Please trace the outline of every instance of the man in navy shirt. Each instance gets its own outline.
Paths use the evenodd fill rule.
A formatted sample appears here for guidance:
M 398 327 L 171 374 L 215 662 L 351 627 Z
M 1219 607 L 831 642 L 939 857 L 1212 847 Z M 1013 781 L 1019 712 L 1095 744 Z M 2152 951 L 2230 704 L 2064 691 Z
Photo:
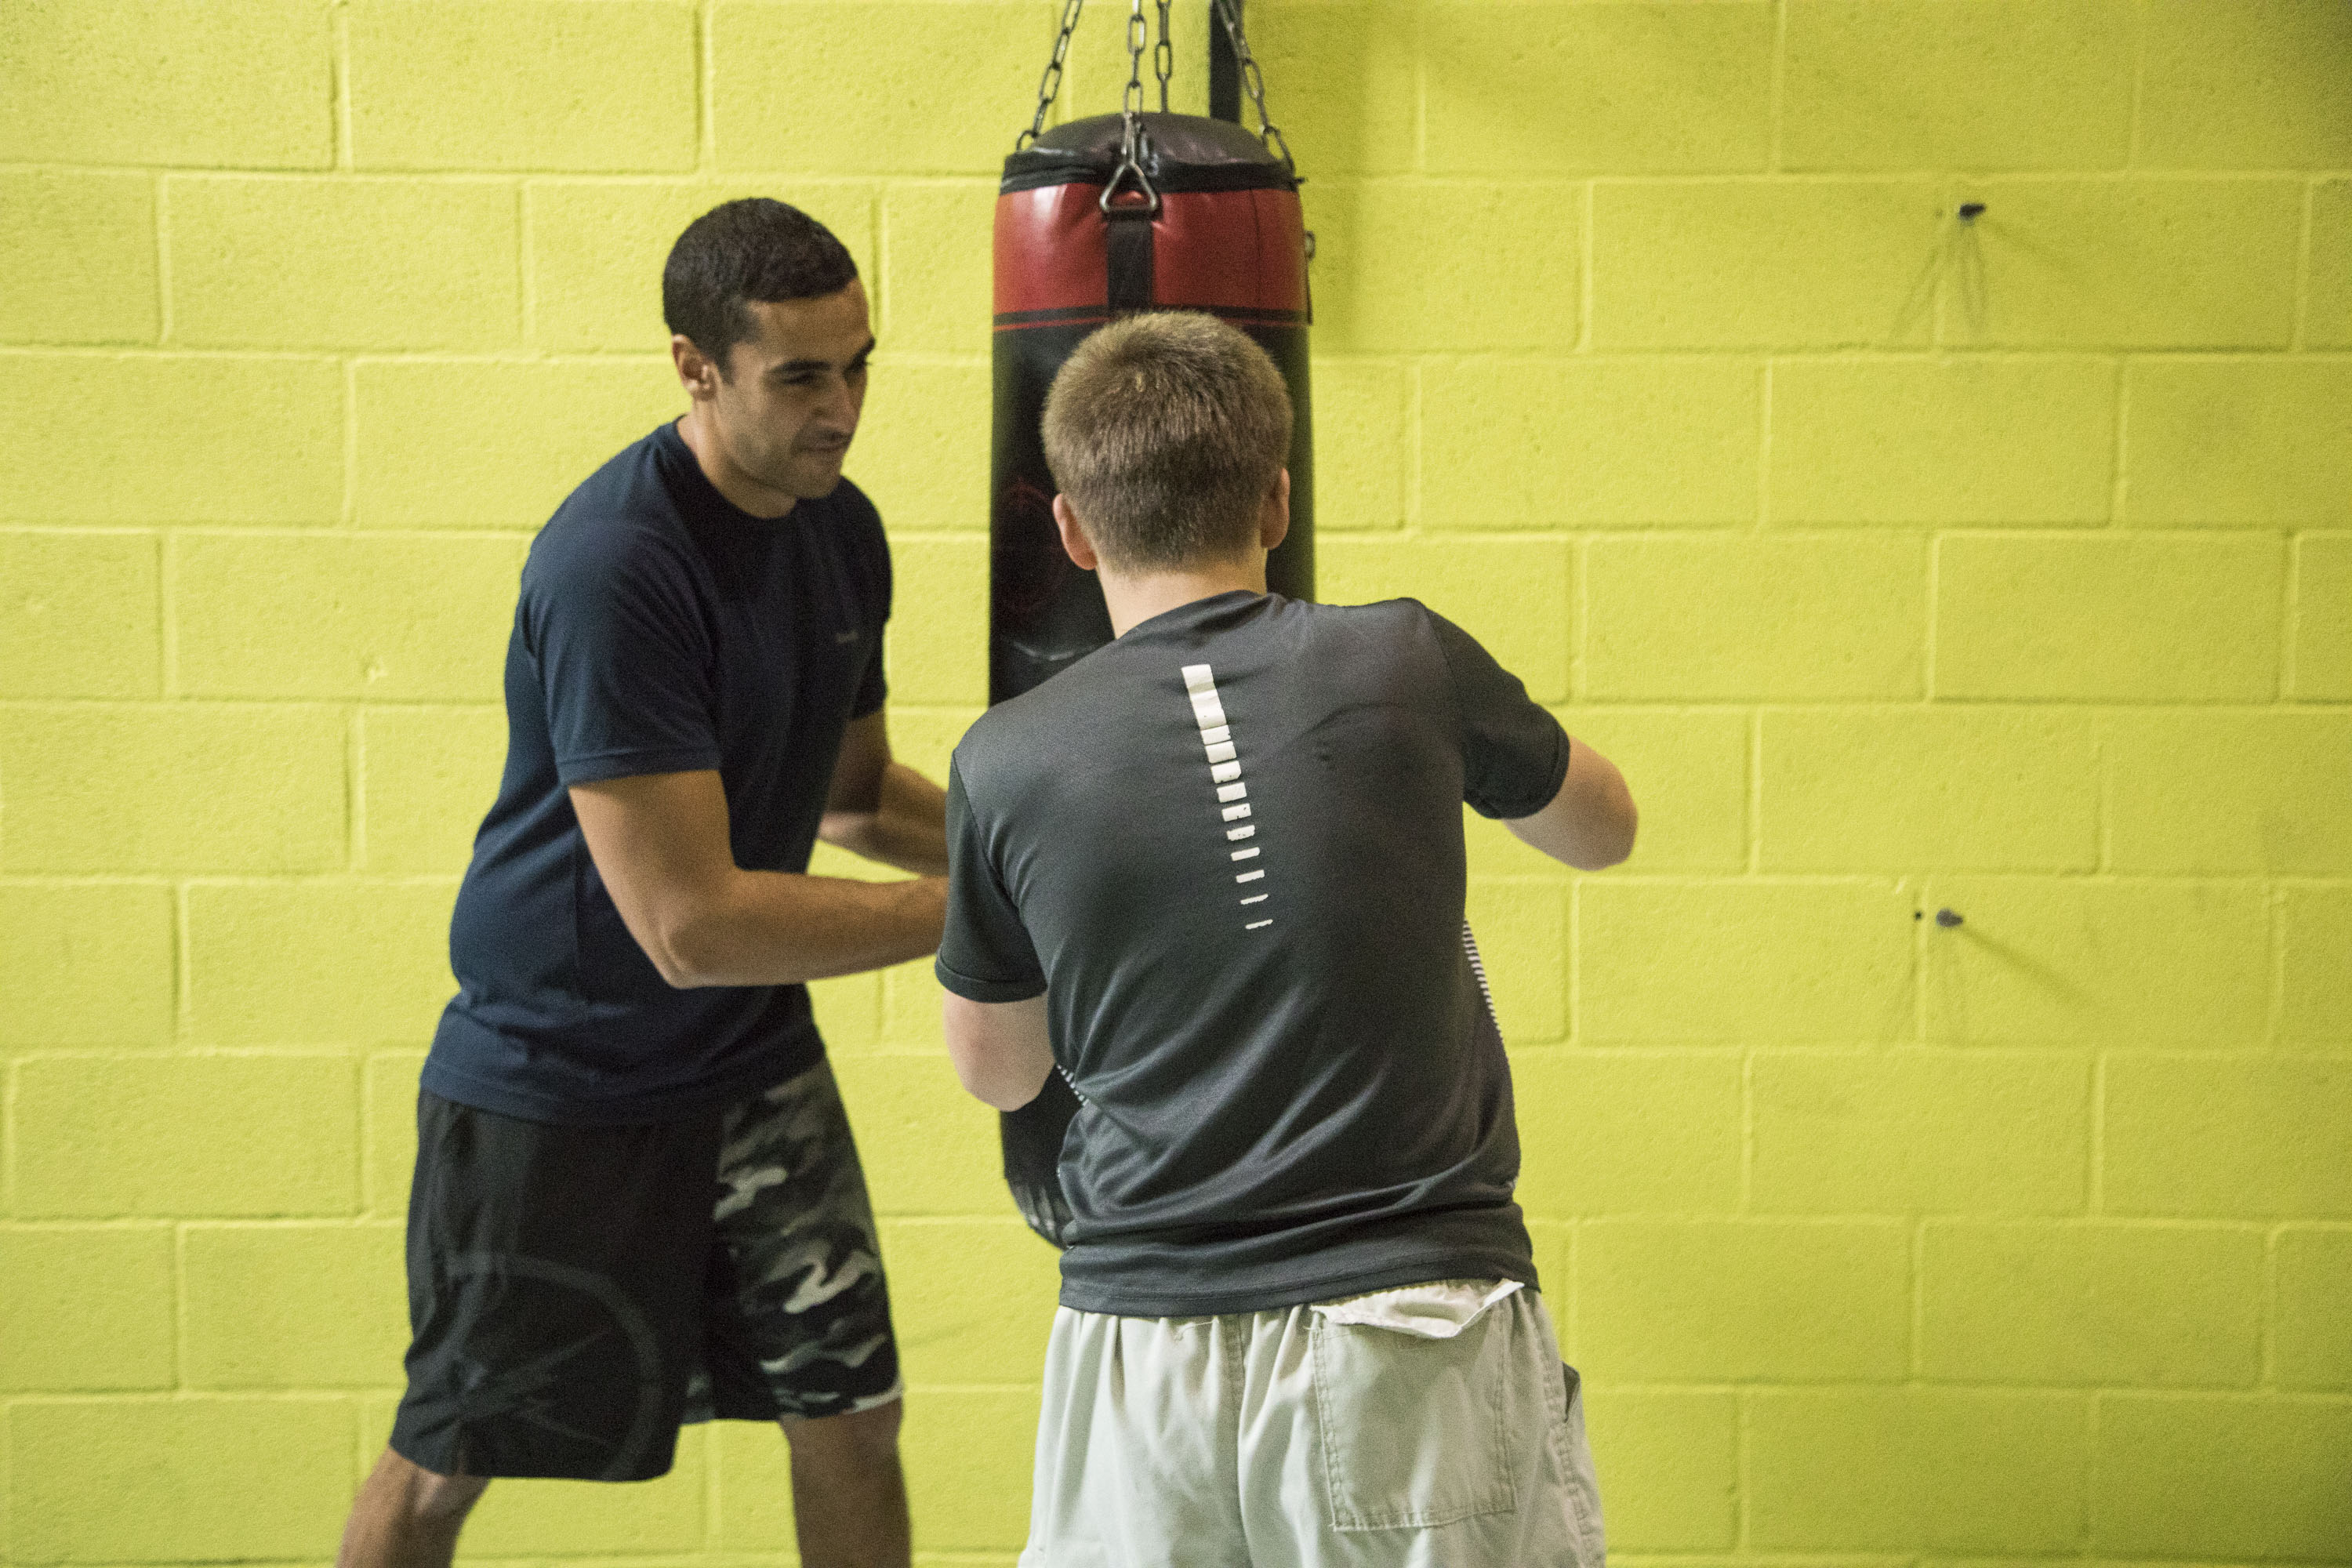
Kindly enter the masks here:
M 664 306 L 689 412 L 624 450 L 568 497 L 533 543 L 506 662 L 509 756 L 453 914 L 451 952 L 461 990 L 446 1010 L 423 1075 L 407 1250 L 413 1342 L 391 1445 L 362 1489 L 343 1539 L 344 1565 L 446 1565 L 467 1510 L 498 1475 L 639 1480 L 667 1471 L 682 1419 L 779 1420 L 788 1439 L 803 1564 L 906 1564 L 908 1508 L 896 1448 L 901 1386 L 870 1205 L 803 983 L 903 962 L 935 949 L 945 900 L 941 792 L 891 757 L 882 710 L 890 567 L 877 513 L 841 469 L 859 417 L 874 342 L 855 262 L 823 226 L 780 202 L 723 205 L 688 226 L 664 268 Z M 805 875 L 817 837 L 919 875 L 879 884 Z
M 1043 423 L 1063 542 L 1078 567 L 1097 570 L 1117 639 L 983 717 L 957 746 L 948 795 L 950 905 L 938 959 L 950 1054 L 967 1088 L 999 1109 L 1018 1109 L 1058 1068 L 1080 1098 L 1058 1167 L 1071 1215 L 1045 1377 L 1024 1568 L 1176 1563 L 1186 1568 L 1601 1568 L 1601 1526 L 1575 1378 L 1562 1365 L 1513 1187 L 1519 1162 L 1508 1067 L 1465 927 L 1464 803 L 1561 861 L 1596 869 L 1630 852 L 1636 812 L 1618 770 L 1560 727 L 1468 634 L 1410 599 L 1352 607 L 1304 604 L 1265 592 L 1265 557 L 1286 530 L 1289 401 L 1277 369 L 1247 337 L 1203 314 L 1132 316 L 1096 332 L 1062 368 Z

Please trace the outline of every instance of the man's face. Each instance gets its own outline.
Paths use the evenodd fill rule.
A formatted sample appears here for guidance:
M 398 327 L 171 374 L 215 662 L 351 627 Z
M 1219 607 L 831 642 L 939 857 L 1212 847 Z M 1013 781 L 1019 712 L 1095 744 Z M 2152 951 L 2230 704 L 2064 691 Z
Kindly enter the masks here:
M 796 300 L 747 303 L 755 329 L 753 336 L 727 351 L 724 374 L 710 384 L 710 414 L 730 462 L 749 479 L 794 500 L 819 500 L 835 489 L 861 414 L 873 342 L 863 284 L 855 279 L 835 294 Z

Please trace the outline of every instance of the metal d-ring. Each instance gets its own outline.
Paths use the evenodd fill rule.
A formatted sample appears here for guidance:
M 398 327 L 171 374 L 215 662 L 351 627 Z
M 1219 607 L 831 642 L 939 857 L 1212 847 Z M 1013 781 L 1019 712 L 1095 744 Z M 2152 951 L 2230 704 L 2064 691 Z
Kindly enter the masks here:
M 1130 156 L 1122 161 L 1104 187 L 1098 202 L 1099 208 L 1108 216 L 1115 215 L 1114 198 L 1131 175 L 1137 188 L 1145 199 L 1145 205 L 1139 207 L 1130 204 L 1116 208 L 1117 213 L 1142 212 L 1155 217 L 1160 213 L 1161 198 L 1139 163 Z

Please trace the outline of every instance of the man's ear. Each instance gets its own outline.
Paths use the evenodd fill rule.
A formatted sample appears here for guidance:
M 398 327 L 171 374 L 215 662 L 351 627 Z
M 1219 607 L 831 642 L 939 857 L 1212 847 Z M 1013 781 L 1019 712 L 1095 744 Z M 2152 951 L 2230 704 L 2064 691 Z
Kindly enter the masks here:
M 696 402 L 707 402 L 715 398 L 719 376 L 719 367 L 688 338 L 681 334 L 674 334 L 671 341 L 673 362 L 681 384 Z
M 1277 470 L 1276 480 L 1262 507 L 1259 542 L 1268 552 L 1279 546 L 1286 536 L 1289 525 L 1290 477 L 1286 468 Z
M 1082 570 L 1094 571 L 1099 567 L 1099 558 L 1064 494 L 1057 493 L 1053 500 L 1052 508 L 1063 547 L 1075 564 Z

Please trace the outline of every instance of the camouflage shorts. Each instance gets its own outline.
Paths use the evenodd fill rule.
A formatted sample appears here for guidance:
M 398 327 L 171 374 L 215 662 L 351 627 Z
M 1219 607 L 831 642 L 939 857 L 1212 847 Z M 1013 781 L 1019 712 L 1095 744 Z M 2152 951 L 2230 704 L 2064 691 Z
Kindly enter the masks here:
M 815 1418 L 864 1409 L 898 1398 L 901 1384 L 874 1222 L 845 1113 L 829 1068 L 822 1064 L 770 1089 L 704 1116 L 647 1126 L 573 1128 L 520 1121 L 422 1094 L 408 1240 L 412 1346 L 392 1447 L 421 1467 L 444 1474 L 643 1479 L 668 1469 L 682 1420 Z

